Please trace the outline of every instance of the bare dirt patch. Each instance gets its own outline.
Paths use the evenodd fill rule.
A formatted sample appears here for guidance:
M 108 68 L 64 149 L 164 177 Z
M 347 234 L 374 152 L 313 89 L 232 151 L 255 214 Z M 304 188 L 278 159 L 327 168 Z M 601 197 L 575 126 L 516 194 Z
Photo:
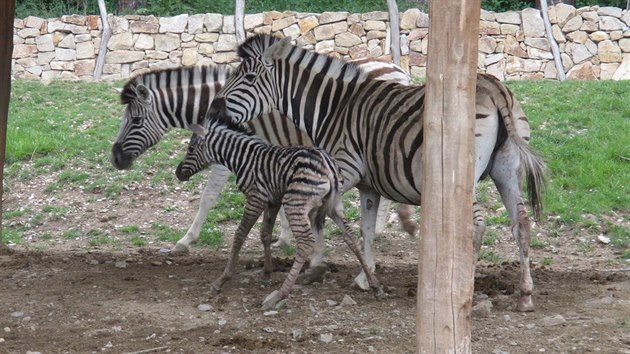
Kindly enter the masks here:
M 267 314 L 259 309 L 262 299 L 280 285 L 286 273 L 279 271 L 274 273 L 270 282 L 262 282 L 258 260 L 261 252 L 256 235 L 251 235 L 243 251 L 237 276 L 225 285 L 221 294 L 211 298 L 207 287 L 221 272 L 226 262 L 229 243 L 219 248 L 194 247 L 190 254 L 178 256 L 160 253 L 159 248 L 173 245 L 156 239 L 146 225 L 156 222 L 183 228 L 192 220 L 197 204 L 194 191 L 165 192 L 159 188 L 139 188 L 112 199 L 78 190 L 67 190 L 52 197 L 43 192 L 45 183 L 36 179 L 26 183 L 12 182 L 3 202 L 5 210 L 15 210 L 21 207 L 36 210 L 46 204 L 69 207 L 70 211 L 62 218 L 47 216 L 35 223 L 29 215 L 6 222 L 5 229 L 32 223 L 21 244 L 12 246 L 13 253 L 0 256 L 0 352 L 85 353 L 94 352 L 117 353 L 141 351 L 198 353 L 251 352 L 407 353 L 415 351 L 415 295 L 417 271 L 417 248 L 415 240 L 403 234 L 394 222 L 376 242 L 377 274 L 390 296 L 382 302 L 350 285 L 360 267 L 341 240 L 329 239 L 328 271 L 323 282 L 297 286 L 285 307 Z M 535 313 L 515 312 L 519 276 L 516 249 L 506 227 L 493 227 L 499 236 L 494 244 L 485 248 L 499 255 L 500 259 L 493 262 L 481 261 L 476 272 L 475 304 L 480 304 L 473 317 L 473 348 L 476 353 L 594 352 L 611 353 L 630 353 L 630 272 L 619 271 L 630 267 L 611 246 L 594 242 L 594 234 L 585 230 L 567 230 L 551 235 L 549 221 L 533 231 L 547 246 L 532 249 Z M 73 228 L 87 232 L 97 228 L 117 242 L 90 244 L 88 238 L 66 239 L 63 232 Z M 139 224 L 147 241 L 146 247 L 135 246 L 119 231 L 121 225 Z M 221 224 L 225 238 L 229 240 L 234 223 Z M 274 254 L 285 266 L 291 259 L 278 250 Z M 628 225 L 627 216 L 617 216 L 614 221 Z M 167 212 L 165 204 L 178 206 Z M 356 304 L 343 303 L 349 296 Z

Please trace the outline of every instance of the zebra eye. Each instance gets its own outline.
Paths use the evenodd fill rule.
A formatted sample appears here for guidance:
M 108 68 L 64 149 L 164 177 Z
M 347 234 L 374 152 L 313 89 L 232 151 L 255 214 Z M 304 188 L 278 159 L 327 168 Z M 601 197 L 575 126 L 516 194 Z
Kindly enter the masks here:
M 243 79 L 249 84 L 253 84 L 256 79 L 256 74 L 250 73 L 245 75 L 244 75 Z
M 142 117 L 140 116 L 135 116 L 131 118 L 132 125 L 133 124 L 141 124 L 142 122 Z

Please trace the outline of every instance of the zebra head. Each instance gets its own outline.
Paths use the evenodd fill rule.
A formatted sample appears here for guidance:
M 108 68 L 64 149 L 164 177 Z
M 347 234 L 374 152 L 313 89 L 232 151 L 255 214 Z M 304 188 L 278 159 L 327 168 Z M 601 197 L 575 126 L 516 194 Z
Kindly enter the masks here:
M 210 110 L 213 114 L 238 124 L 254 119 L 261 114 L 268 113 L 277 108 L 277 102 L 279 101 L 280 91 L 274 79 L 274 75 L 280 75 L 275 65 L 275 60 L 284 52 L 291 49 L 290 38 L 280 39 L 267 35 L 258 35 L 250 38 L 239 47 L 239 55 L 242 59 L 242 63 L 214 99 Z
M 175 173 L 177 177 L 180 181 L 187 181 L 194 175 L 207 167 L 214 162 L 211 159 L 208 153 L 207 141 L 209 130 L 202 125 L 194 124 L 191 127 L 194 133 L 189 143 L 186 155 L 185 156 L 178 166 Z
M 125 87 L 121 93 L 121 102 L 126 105 L 120 127 L 118 135 L 113 145 L 110 157 L 110 161 L 116 168 L 120 170 L 129 168 L 135 159 L 150 147 L 156 144 L 164 134 L 166 128 L 158 124 L 160 120 L 155 117 L 154 99 L 152 93 L 144 84 L 130 81 Z

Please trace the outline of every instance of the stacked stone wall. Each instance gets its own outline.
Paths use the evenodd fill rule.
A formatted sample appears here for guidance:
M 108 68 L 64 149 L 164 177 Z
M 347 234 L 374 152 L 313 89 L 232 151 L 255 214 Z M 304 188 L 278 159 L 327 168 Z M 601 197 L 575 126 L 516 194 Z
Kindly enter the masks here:
M 183 15 L 159 18 L 151 16 L 109 16 L 108 20 L 113 32 L 108 44 L 102 79 L 122 79 L 153 69 L 206 64 L 238 64 L 234 17 L 217 14 Z M 14 77 L 48 81 L 54 79 L 91 79 L 101 42 L 102 24 L 98 16 L 69 15 L 60 18 L 46 19 L 31 17 L 14 20 L 14 47 L 12 64 Z M 608 7 L 588 7 L 577 9 L 561 3 L 550 8 L 553 36 L 559 45 L 563 65 L 569 79 L 630 79 L 630 11 Z M 359 14 L 340 12 L 316 14 L 273 11 L 245 16 L 245 28 L 247 33 L 269 33 L 281 36 L 290 36 L 301 46 L 344 58 L 376 57 L 389 59 L 389 17 L 387 12 L 374 12 Z M 555 79 L 557 74 L 540 12 L 534 8 L 516 12 L 496 13 L 481 10 L 478 65 L 479 71 L 490 73 L 502 79 Z M 426 72 L 429 16 L 414 8 L 400 14 L 402 66 L 414 76 L 424 76 Z

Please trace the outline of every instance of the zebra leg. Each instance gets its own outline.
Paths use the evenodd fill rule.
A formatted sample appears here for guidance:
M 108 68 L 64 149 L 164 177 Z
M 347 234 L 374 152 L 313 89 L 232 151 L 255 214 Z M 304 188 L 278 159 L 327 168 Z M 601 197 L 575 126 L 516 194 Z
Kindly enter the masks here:
M 519 175 L 520 160 L 514 149 L 510 144 L 506 144 L 496 155 L 495 163 L 490 173 L 491 177 L 495 183 L 508 212 L 511 222 L 511 231 L 519 249 L 520 265 L 521 274 L 520 279 L 520 295 L 518 303 L 518 308 L 520 312 L 534 311 L 534 305 L 532 300 L 533 282 L 531 275 L 529 254 L 530 246 L 530 221 L 527 215 L 522 197 L 521 184 L 521 179 Z
M 285 214 L 283 206 L 280 210 L 279 217 L 280 215 L 281 232 L 277 240 L 273 245 L 274 248 L 279 248 L 285 246 L 290 246 L 290 237 L 291 233 L 289 223 Z
M 363 238 L 363 250 L 366 263 L 368 268 L 371 272 L 375 272 L 375 262 L 372 253 L 372 243 L 374 238 L 376 218 L 380 200 L 381 200 L 380 196 L 373 190 L 360 188 L 361 216 L 361 231 Z M 362 290 L 369 290 L 370 286 L 365 272 L 363 270 L 354 280 L 355 284 Z
M 276 206 L 269 206 L 264 212 L 263 220 L 263 224 L 260 235 L 264 250 L 264 258 L 263 279 L 269 280 L 271 275 L 273 271 L 273 264 L 271 254 L 271 250 L 272 232 L 276 217 L 280 208 Z
M 367 264 L 358 244 L 358 240 L 354 235 L 351 229 L 346 222 L 343 212 L 343 207 L 340 198 L 335 207 L 331 212 L 330 216 L 337 225 L 343 232 L 345 242 L 358 259 L 363 271 L 365 274 L 370 287 L 374 292 L 377 299 L 385 298 L 385 294 L 373 270 L 370 269 Z
M 193 222 L 184 237 L 181 238 L 171 250 L 171 252 L 178 253 L 188 253 L 190 244 L 194 243 L 198 240 L 201 228 L 204 222 L 208 212 L 215 204 L 228 179 L 230 172 L 227 168 L 217 164 L 211 166 L 210 175 L 206 186 L 203 191 L 200 201 L 199 208 Z
M 227 281 L 232 278 L 239 256 L 240 250 L 249 232 L 252 228 L 263 211 L 264 207 L 256 203 L 252 203 L 249 197 L 246 205 L 243 217 L 235 233 L 228 262 L 228 263 L 221 276 L 212 283 L 210 289 L 211 293 L 216 294 L 220 291 L 223 284 Z
M 483 215 L 482 215 L 480 206 L 475 197 L 474 196 L 473 207 L 473 238 L 474 254 L 473 259 L 476 265 L 480 251 L 486 227 Z
M 267 310 L 271 309 L 280 301 L 287 298 L 294 285 L 306 259 L 312 252 L 314 239 L 312 226 L 317 221 L 311 220 L 304 214 L 304 209 L 300 210 L 285 210 L 287 211 L 290 225 L 297 242 L 297 250 L 295 259 L 293 265 L 280 289 L 275 290 L 266 297 L 262 304 L 262 309 Z
M 385 198 L 381 198 L 378 209 L 377 214 L 375 229 L 375 234 L 381 234 L 384 230 L 387 224 L 387 218 L 391 203 L 391 201 Z
M 399 204 L 397 211 L 402 227 L 409 235 L 413 237 L 416 235 L 418 228 L 417 224 L 412 220 L 412 217 L 414 210 L 413 206 L 405 204 Z

